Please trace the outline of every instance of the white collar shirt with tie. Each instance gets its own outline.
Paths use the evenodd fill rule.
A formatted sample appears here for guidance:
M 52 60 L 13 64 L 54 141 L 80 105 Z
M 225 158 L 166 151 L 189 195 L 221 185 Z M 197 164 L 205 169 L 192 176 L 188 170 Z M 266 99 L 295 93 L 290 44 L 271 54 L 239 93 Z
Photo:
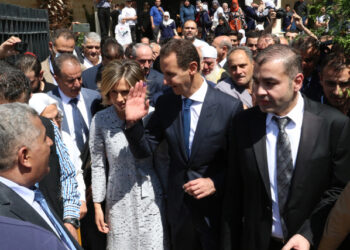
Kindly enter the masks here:
M 204 100 L 208 89 L 208 85 L 205 79 L 203 77 L 203 81 L 201 87 L 194 93 L 188 98 L 194 101 L 193 102 L 190 108 L 191 120 L 190 124 L 189 145 L 189 153 L 191 153 L 191 150 L 195 132 L 197 127 L 198 122 Z M 182 100 L 183 99 L 187 97 L 182 96 Z M 183 101 L 182 104 L 183 106 Z
M 32 190 L 26 187 L 18 185 L 18 184 L 6 178 L 0 176 L 0 182 L 1 182 L 15 192 L 24 200 L 40 215 L 56 234 L 59 238 L 60 237 L 55 227 L 45 213 L 41 207 L 39 203 L 34 200 L 35 196 L 35 194 L 34 190 Z
M 65 117 L 62 119 L 66 119 L 68 124 L 69 129 L 69 133 L 71 137 L 75 144 L 76 144 L 75 131 L 74 127 L 73 112 L 72 105 L 69 103 L 72 98 L 67 96 L 58 88 L 59 93 L 61 97 L 62 103 L 64 109 Z M 89 128 L 88 115 L 86 108 L 86 107 L 83 96 L 82 97 L 81 91 L 78 96 L 76 98 L 78 99 L 77 106 L 81 113 L 88 128 Z M 87 139 L 83 133 L 84 141 L 85 143 Z
M 276 148 L 277 144 L 277 140 L 279 129 L 277 124 L 272 118 L 275 116 L 280 118 L 280 117 L 268 112 L 266 119 L 266 148 L 268 168 L 270 182 L 270 186 L 272 202 L 273 221 L 272 228 L 272 236 L 278 238 L 283 239 L 283 233 L 282 229 L 278 203 L 277 170 Z M 296 106 L 286 115 L 282 117 L 290 117 L 290 122 L 286 125 L 285 130 L 289 138 L 291 148 L 293 163 L 293 167 L 295 167 L 296 158 L 297 156 L 301 133 L 304 111 L 304 100 L 302 96 L 299 91 Z

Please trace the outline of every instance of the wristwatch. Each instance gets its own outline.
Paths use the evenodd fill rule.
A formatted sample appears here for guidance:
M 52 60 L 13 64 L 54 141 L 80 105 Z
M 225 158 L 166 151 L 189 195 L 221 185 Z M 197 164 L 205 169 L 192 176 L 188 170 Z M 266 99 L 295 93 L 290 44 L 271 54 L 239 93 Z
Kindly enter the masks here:
M 65 222 L 63 223 L 67 223 L 72 224 L 77 230 L 80 226 L 80 222 L 79 219 L 75 218 L 65 218 L 63 221 Z

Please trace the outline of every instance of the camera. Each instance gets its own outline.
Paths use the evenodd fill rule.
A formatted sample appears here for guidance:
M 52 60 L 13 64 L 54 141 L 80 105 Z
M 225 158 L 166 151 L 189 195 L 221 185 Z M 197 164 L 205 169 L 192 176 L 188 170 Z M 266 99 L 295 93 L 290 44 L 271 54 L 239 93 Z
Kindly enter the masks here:
M 16 43 L 14 47 L 14 49 L 20 53 L 23 53 L 27 51 L 28 45 L 26 42 L 18 42 L 20 43 Z

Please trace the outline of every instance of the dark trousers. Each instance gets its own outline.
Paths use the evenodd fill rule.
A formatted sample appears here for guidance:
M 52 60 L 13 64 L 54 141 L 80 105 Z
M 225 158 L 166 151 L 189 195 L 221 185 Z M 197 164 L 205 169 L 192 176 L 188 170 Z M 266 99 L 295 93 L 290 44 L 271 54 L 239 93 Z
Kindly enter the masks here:
M 156 41 L 157 41 L 157 37 L 159 32 L 159 25 L 155 25 L 155 28 L 153 30 L 153 40 Z
M 136 26 L 135 25 L 131 25 L 129 26 L 132 38 L 132 42 L 135 43 L 136 43 Z
M 110 8 L 98 8 L 98 17 L 100 25 L 101 35 L 102 38 L 108 36 L 110 20 Z

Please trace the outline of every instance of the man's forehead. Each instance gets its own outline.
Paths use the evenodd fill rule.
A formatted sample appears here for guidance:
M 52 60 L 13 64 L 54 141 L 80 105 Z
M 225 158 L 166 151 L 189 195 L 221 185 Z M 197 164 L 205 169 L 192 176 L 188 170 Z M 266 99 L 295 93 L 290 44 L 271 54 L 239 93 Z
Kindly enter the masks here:
M 66 38 L 62 36 L 58 38 L 57 38 L 55 42 L 55 46 L 58 47 L 58 46 L 67 47 L 73 47 L 75 46 L 75 42 L 74 39 L 66 39 Z

